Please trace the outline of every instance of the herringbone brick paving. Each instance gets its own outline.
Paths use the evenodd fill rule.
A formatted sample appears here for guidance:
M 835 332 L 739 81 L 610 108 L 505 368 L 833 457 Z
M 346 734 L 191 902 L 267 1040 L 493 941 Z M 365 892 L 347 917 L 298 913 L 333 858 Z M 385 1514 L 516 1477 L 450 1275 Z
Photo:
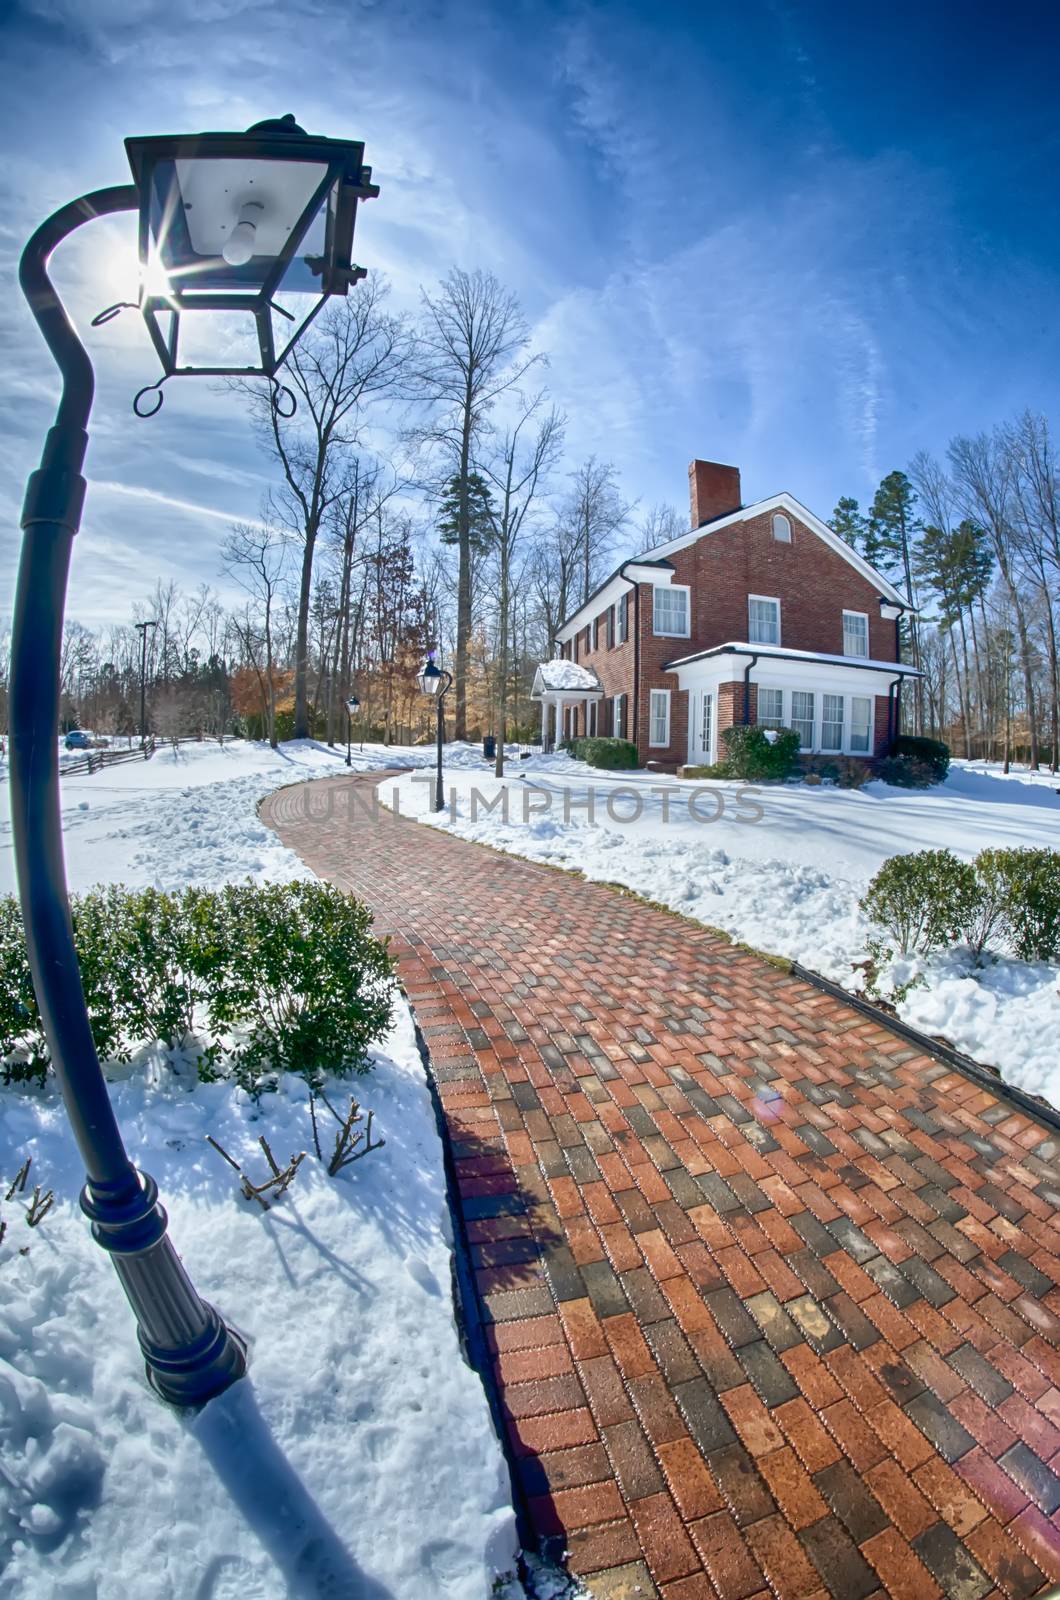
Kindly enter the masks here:
M 1060 1580 L 1060 1142 L 1051 1130 L 832 998 L 696 926 L 617 893 L 404 821 L 366 816 L 377 774 L 302 785 L 271 796 L 262 815 L 317 873 L 363 896 L 386 934 L 430 1051 L 454 1152 L 458 1184 L 509 1440 L 535 1528 L 600 1600 L 870 1600 L 1024 1600 Z

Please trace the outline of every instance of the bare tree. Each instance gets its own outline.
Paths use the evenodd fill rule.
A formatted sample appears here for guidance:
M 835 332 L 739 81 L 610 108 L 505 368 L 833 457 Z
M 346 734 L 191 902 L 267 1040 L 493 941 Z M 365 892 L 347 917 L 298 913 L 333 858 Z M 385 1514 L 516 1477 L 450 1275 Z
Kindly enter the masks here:
M 616 469 L 613 464 L 599 461 L 591 455 L 571 476 L 571 489 L 561 509 L 561 519 L 571 542 L 578 552 L 581 571 L 581 605 L 587 601 L 601 564 L 611 552 L 617 535 L 626 528 L 635 503 L 625 503 L 619 492 Z
M 472 511 L 469 485 L 475 442 L 497 397 L 513 387 L 540 356 L 525 356 L 529 335 L 517 301 L 490 272 L 452 270 L 433 296 L 422 291 L 423 315 L 418 340 L 416 372 L 426 398 L 438 408 L 434 421 L 419 432 L 422 440 L 440 449 L 445 459 L 444 481 L 456 487 L 456 541 L 458 552 L 456 643 L 454 658 L 454 730 L 456 739 L 466 738 L 468 649 L 472 625 Z
M 564 419 L 554 408 L 544 413 L 545 396 L 543 391 L 523 405 L 519 417 L 497 441 L 497 453 L 491 462 L 481 462 L 481 469 L 495 490 L 488 511 L 492 525 L 494 553 L 497 565 L 497 599 L 498 617 L 496 777 L 503 776 L 507 713 L 513 572 L 517 552 L 536 498 L 549 471 L 554 467 L 563 444 Z M 528 446 L 523 443 L 524 432 L 536 419 L 538 423 L 536 434 Z
M 659 502 L 652 505 L 645 514 L 638 526 L 638 542 L 635 554 L 644 554 L 681 536 L 689 531 L 687 516 L 683 517 L 671 503 Z
M 1027 621 L 1027 612 L 1016 568 L 1018 550 L 1014 526 L 1014 484 L 1012 463 L 1007 452 L 1003 433 L 996 431 L 993 435 L 959 436 L 951 442 L 948 453 L 954 476 L 955 487 L 968 517 L 978 522 L 986 532 L 1004 585 L 1012 605 L 1023 673 L 1030 744 L 1030 765 L 1033 770 L 1039 766 L 1038 723 L 1034 689 L 1033 655 Z
M 277 595 L 284 575 L 286 545 L 279 531 L 269 523 L 235 524 L 222 550 L 223 567 L 251 596 L 256 608 L 263 650 L 260 658 L 253 646 L 254 635 L 251 628 L 249 610 L 245 620 L 245 630 L 241 635 L 261 685 L 265 726 L 269 745 L 276 749 L 276 660 L 273 629 L 273 613 Z
M 1039 595 L 1033 612 L 1040 619 L 1049 661 L 1051 741 L 1050 770 L 1057 772 L 1060 741 L 1060 669 L 1058 665 L 1057 619 L 1053 613 L 1060 584 L 1060 476 L 1046 418 L 1028 411 L 1003 431 L 1005 447 L 1011 466 L 1016 512 L 1016 540 L 1020 559 Z
M 366 403 L 394 393 L 406 367 L 409 345 L 404 321 L 385 312 L 386 284 L 379 278 L 362 282 L 347 298 L 331 302 L 288 359 L 284 379 L 296 395 L 299 409 L 293 419 L 284 418 L 259 386 L 235 379 L 235 385 L 247 398 L 266 447 L 280 465 L 283 483 L 271 499 L 271 515 L 301 547 L 296 624 L 294 737 L 309 736 L 308 647 L 315 547 L 324 521 L 345 483 L 346 453 L 357 441 Z

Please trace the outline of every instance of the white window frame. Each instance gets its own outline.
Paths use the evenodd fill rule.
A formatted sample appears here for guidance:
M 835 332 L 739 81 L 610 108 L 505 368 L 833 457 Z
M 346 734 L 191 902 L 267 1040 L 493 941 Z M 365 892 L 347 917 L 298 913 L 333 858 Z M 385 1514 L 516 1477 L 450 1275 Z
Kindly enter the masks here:
M 627 642 L 628 632 L 627 626 L 628 608 L 628 596 L 624 592 L 613 605 L 614 623 L 613 637 L 616 646 Z
M 784 720 L 785 702 L 785 692 L 783 687 L 758 684 L 757 689 L 758 704 L 757 709 L 757 724 L 769 728 L 782 728 L 787 725 Z M 763 722 L 762 713 L 762 693 L 780 695 L 780 708 L 776 717 Z
M 870 659 L 869 620 L 868 613 L 844 609 L 842 613 L 843 623 L 843 656 L 854 659 Z M 864 622 L 864 638 L 865 648 L 863 652 L 848 650 L 847 645 L 847 618 L 857 619 Z
M 612 736 L 619 738 L 627 737 L 623 731 L 624 693 L 617 693 L 612 698 Z
M 848 739 L 848 750 L 851 755 L 871 756 L 873 752 L 874 738 L 874 726 L 875 698 L 870 695 L 852 695 L 848 697 L 850 702 L 850 711 Z M 861 700 L 868 706 L 868 714 L 866 728 L 867 743 L 864 749 L 856 749 L 853 744 L 854 730 L 854 702 Z
M 812 752 L 817 749 L 817 729 L 818 697 L 819 691 L 811 689 L 791 689 L 789 724 L 795 731 L 799 731 L 797 724 L 806 721 L 805 717 L 796 718 L 794 699 L 796 694 L 808 694 L 812 702 L 812 711 L 810 719 L 811 735 L 808 742 L 802 740 L 800 732 L 800 748 L 804 751 Z
M 823 691 L 821 695 L 820 746 L 821 753 L 840 754 L 844 752 L 847 724 L 846 713 L 848 696 L 841 692 Z M 838 743 L 828 745 L 825 741 L 825 726 L 833 728 L 837 725 L 835 717 L 828 717 L 826 709 L 828 700 L 839 703 L 840 713 L 838 724 L 839 734 Z
M 780 646 L 782 642 L 781 602 L 779 597 L 756 594 L 748 594 L 748 642 L 769 645 Z M 753 633 L 751 607 L 754 602 L 766 603 L 775 607 L 777 638 L 773 639 L 756 639 Z
M 671 711 L 671 690 L 652 688 L 649 692 L 649 748 L 668 748 L 670 743 Z M 656 696 L 665 698 L 665 738 L 661 740 L 654 737 L 656 719 L 655 706 Z
M 658 637 L 688 638 L 691 634 L 691 617 L 690 586 L 674 584 L 668 585 L 653 585 L 653 634 Z M 685 629 L 679 630 L 660 628 L 658 622 L 658 595 L 663 594 L 675 594 L 679 592 L 685 594 Z
M 783 513 L 773 513 L 772 522 L 772 533 L 775 541 L 791 544 L 793 540 L 793 531 L 790 518 Z

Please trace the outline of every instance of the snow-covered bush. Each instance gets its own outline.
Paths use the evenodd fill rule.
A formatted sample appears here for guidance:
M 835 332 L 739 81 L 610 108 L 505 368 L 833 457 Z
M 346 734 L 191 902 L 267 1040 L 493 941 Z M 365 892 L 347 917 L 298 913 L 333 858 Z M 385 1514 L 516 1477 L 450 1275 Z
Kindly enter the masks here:
M 737 724 L 722 731 L 721 738 L 724 754 L 714 769 L 716 775 L 753 781 L 784 780 L 795 770 L 800 746 L 800 735 L 793 729 L 766 729 L 757 725 Z
M 860 904 L 863 912 L 880 932 L 870 943 L 869 949 L 877 958 L 898 953 L 924 953 L 959 940 L 978 909 L 981 893 L 972 864 L 962 862 L 949 850 L 927 850 L 890 857 L 877 872 Z
M 1052 961 L 1060 957 L 1060 852 L 1044 848 L 985 849 L 975 858 L 975 869 L 983 901 L 993 909 L 992 929 L 1003 929 L 1006 940 L 1015 955 L 1024 960 Z
M 271 1074 L 289 1071 L 316 1082 L 323 1074 L 367 1070 L 369 1045 L 391 1025 L 393 1000 L 392 964 L 385 945 L 371 936 L 371 914 L 364 904 L 326 883 L 297 882 L 283 885 L 230 885 L 217 892 L 196 891 L 193 896 L 198 949 L 194 965 L 207 990 L 206 1002 L 212 1028 L 235 1036 L 230 1052 L 236 1079 L 253 1092 L 263 1087 Z
M 629 741 L 617 737 L 592 736 L 578 738 L 572 742 L 573 757 L 599 769 L 612 770 L 631 770 L 639 766 L 636 746 Z

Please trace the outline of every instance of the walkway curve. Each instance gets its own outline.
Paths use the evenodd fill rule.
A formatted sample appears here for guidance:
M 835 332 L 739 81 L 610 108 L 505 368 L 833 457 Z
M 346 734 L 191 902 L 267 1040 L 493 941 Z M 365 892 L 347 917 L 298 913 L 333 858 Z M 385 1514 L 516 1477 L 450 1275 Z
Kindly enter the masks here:
M 934 1600 L 1025 1600 L 1060 1580 L 1060 1146 L 1054 1133 L 843 1004 L 695 925 L 612 890 L 371 809 L 376 773 L 296 785 L 267 799 L 262 816 L 317 874 L 363 897 L 390 938 L 401 978 L 427 1041 L 445 1114 L 511 1455 L 536 1531 L 601 1600 Z

